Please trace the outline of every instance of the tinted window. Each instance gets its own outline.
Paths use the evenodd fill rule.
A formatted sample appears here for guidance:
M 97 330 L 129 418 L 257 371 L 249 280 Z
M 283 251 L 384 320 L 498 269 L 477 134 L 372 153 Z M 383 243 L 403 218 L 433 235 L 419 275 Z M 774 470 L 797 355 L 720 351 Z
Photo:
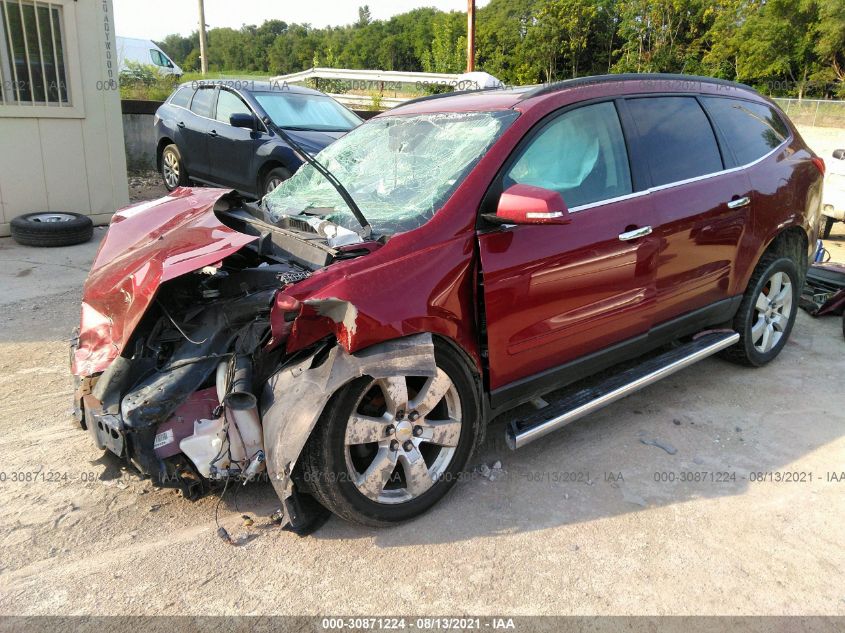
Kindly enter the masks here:
M 178 89 L 170 99 L 170 104 L 178 106 L 187 107 L 190 102 L 193 91 L 190 87 L 183 87 Z
M 251 112 L 245 103 L 236 95 L 226 90 L 221 90 L 219 93 L 216 114 L 216 120 L 229 124 L 229 115 L 239 113 L 251 114 Z
M 735 156 L 739 165 L 747 164 L 763 156 L 782 143 L 788 136 L 788 131 L 784 123 L 773 109 L 765 105 L 740 100 L 706 96 L 703 101 L 715 123 L 722 133 Z
M 505 188 L 515 183 L 528 184 L 558 191 L 569 208 L 632 193 L 632 184 L 624 139 L 615 106 L 611 103 L 599 103 L 564 113 L 546 126 L 531 142 L 507 173 L 504 182 Z
M 202 116 L 209 117 L 211 116 L 211 107 L 213 102 L 214 92 L 214 88 L 199 88 L 196 92 L 192 101 L 190 109 L 195 113 Z
M 627 102 L 641 137 L 641 150 L 649 164 L 653 187 L 720 171 L 723 167 L 717 143 L 709 121 L 697 101 L 691 97 L 657 97 L 632 99 Z

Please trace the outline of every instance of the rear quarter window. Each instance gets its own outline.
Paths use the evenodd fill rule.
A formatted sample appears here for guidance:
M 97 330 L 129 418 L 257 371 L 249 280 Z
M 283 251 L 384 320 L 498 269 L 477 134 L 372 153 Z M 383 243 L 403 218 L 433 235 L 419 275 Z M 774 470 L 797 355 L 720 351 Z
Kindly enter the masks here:
M 652 179 L 652 186 L 659 186 L 721 171 L 723 164 L 712 126 L 697 100 L 692 97 L 646 97 L 627 100 L 629 110 L 635 121 L 640 140 L 639 149 L 648 164 Z
M 789 132 L 784 122 L 773 108 L 762 104 L 742 100 L 719 97 L 703 97 L 702 101 L 735 157 L 738 165 L 743 165 L 754 161 L 764 156 L 788 138 Z
M 194 91 L 188 87 L 181 87 L 172 96 L 170 100 L 170 104 L 187 108 Z

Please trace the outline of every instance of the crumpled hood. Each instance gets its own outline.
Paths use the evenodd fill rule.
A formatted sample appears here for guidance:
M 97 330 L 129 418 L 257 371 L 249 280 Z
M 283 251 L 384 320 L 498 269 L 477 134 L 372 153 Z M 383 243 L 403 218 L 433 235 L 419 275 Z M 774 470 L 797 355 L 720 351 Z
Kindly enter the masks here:
M 179 188 L 164 198 L 128 207 L 117 212 L 101 245 L 84 286 L 78 346 L 72 359 L 72 374 L 86 376 L 105 370 L 119 354 L 153 299 L 161 283 L 219 261 L 257 238 L 240 233 L 222 224 L 213 213 L 214 204 L 230 190 L 213 188 Z

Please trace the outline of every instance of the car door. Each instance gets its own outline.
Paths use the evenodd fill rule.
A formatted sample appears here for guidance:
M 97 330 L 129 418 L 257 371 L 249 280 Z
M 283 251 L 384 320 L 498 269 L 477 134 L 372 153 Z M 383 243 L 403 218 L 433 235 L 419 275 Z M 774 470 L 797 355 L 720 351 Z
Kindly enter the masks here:
M 211 177 L 216 183 L 252 193 L 258 189 L 254 167 L 257 148 L 262 142 L 263 133 L 240 127 L 235 127 L 229 124 L 229 116 L 238 113 L 252 114 L 251 108 L 234 92 L 221 87 L 218 93 L 214 120 L 209 124 L 208 137 Z
M 657 219 L 647 192 L 635 192 L 623 133 L 615 103 L 609 101 L 567 109 L 531 131 L 502 170 L 498 192 L 514 183 L 531 184 L 560 192 L 569 209 L 569 225 L 521 225 L 480 229 L 478 237 L 481 263 L 491 389 L 496 390 L 530 377 L 553 374 L 559 376 L 573 361 L 619 344 L 647 334 L 654 297 L 654 273 L 657 246 L 648 229 Z
M 659 219 L 654 231 L 661 243 L 655 282 L 655 303 L 654 324 L 660 324 L 699 309 L 718 308 L 718 302 L 727 300 L 733 293 L 731 289 L 738 249 L 749 226 L 752 196 L 750 180 L 743 170 L 725 169 L 732 164 L 730 157 L 723 156 L 711 123 L 696 96 L 657 96 L 626 99 L 626 106 L 637 132 L 637 153 L 648 167 L 654 208 Z
M 208 153 L 208 132 L 213 110 L 216 88 L 212 86 L 200 86 L 192 98 L 189 111 L 182 111 L 183 118 L 177 118 L 177 125 L 180 130 L 184 146 L 179 147 L 184 162 L 189 174 L 194 177 L 204 180 L 210 178 L 210 165 Z

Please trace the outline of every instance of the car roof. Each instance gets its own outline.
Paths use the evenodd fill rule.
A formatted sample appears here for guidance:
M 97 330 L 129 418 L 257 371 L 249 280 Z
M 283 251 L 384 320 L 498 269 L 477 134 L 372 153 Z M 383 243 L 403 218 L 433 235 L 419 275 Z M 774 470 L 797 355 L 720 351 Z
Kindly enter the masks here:
M 186 87 L 197 88 L 202 85 L 220 85 L 223 87 L 228 87 L 245 93 L 262 92 L 285 92 L 295 94 L 308 94 L 326 96 L 325 93 L 307 87 L 285 82 L 280 82 L 265 80 L 256 80 L 252 78 L 224 78 L 218 79 L 196 80 L 184 82 L 177 87 L 179 88 Z
M 582 77 L 546 84 L 530 86 L 489 89 L 425 96 L 404 103 L 383 114 L 420 114 L 438 112 L 457 112 L 510 109 L 519 106 L 520 111 L 542 102 L 544 97 L 555 95 L 571 89 L 608 83 L 633 84 L 640 83 L 654 89 L 656 81 L 659 87 L 665 87 L 667 92 L 705 92 L 695 88 L 695 83 L 706 84 L 710 86 L 727 86 L 744 91 L 758 99 L 762 98 L 754 89 L 744 84 L 715 78 L 692 75 L 652 73 L 644 73 L 638 74 L 628 73 Z

